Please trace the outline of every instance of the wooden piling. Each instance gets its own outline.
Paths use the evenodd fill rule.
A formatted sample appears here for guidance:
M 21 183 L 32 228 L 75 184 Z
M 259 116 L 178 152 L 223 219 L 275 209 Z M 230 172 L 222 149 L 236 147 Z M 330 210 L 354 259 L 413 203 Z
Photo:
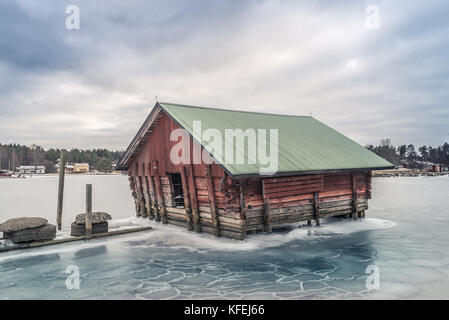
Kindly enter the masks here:
M 264 231 L 270 233 L 272 232 L 271 211 L 270 205 L 269 203 L 269 199 L 265 198 L 265 184 L 263 179 L 262 181 L 262 194 L 264 202 Z
M 241 225 L 242 231 L 242 239 L 246 239 L 246 206 L 245 201 L 246 187 L 247 181 L 241 180 L 239 180 L 239 193 L 240 203 L 241 213 L 240 218 L 242 221 L 242 227 Z
M 191 164 L 186 167 L 188 168 L 189 190 L 190 198 L 191 202 L 193 219 L 194 231 L 197 232 L 201 232 L 201 229 L 199 215 L 199 209 L 197 199 L 197 197 L 195 181 L 193 165 Z
M 152 220 L 154 219 L 153 205 L 150 193 L 148 178 L 149 177 L 145 176 L 143 178 L 143 182 L 145 195 L 145 199 L 148 216 L 149 219 Z
M 143 200 L 142 198 L 143 205 L 144 209 L 143 207 L 142 217 L 147 218 L 150 214 L 151 209 L 149 197 L 148 188 L 145 173 L 145 164 L 142 164 L 142 174 L 139 178 L 141 186 Z
M 139 207 L 137 199 L 137 194 L 135 182 L 134 176 L 132 174 L 132 170 L 129 170 L 128 172 L 129 178 L 129 182 L 130 188 L 132 191 L 132 195 L 134 202 L 136 214 L 137 217 L 139 213 Z
M 215 193 L 212 177 L 211 172 L 211 167 L 210 165 L 206 165 L 205 170 L 205 174 L 207 185 L 208 195 L 210 208 L 210 212 L 212 220 L 212 228 L 214 235 L 219 235 L 220 231 L 218 215 L 216 208 L 216 204 Z
M 352 215 L 354 220 L 357 220 L 358 218 L 358 201 L 357 186 L 357 182 L 356 178 L 357 178 L 355 174 L 352 174 L 351 176 L 352 186 L 353 200 L 353 204 Z
M 156 159 L 154 162 L 153 160 L 153 168 L 154 172 L 155 184 L 156 192 L 158 200 L 158 206 L 162 223 L 166 224 L 168 223 L 166 213 L 166 209 L 163 196 L 162 185 L 161 180 L 159 175 L 158 162 Z
M 87 239 L 90 239 L 92 235 L 92 184 L 86 184 L 86 210 L 85 231 L 85 235 Z
M 319 192 L 316 192 L 315 191 L 313 200 L 314 212 L 316 224 L 318 226 L 320 226 L 320 213 L 319 196 Z
M 184 200 L 184 206 L 186 214 L 187 220 L 187 226 L 188 230 L 193 230 L 193 226 L 192 211 L 190 204 L 189 193 L 186 174 L 186 169 L 184 165 L 180 165 L 180 171 L 182 187 Z
M 151 175 L 151 172 L 150 175 L 148 177 L 148 184 L 150 192 L 150 197 L 152 204 L 152 209 L 154 216 L 155 221 L 159 222 L 161 219 L 159 210 L 158 205 L 157 197 L 155 187 L 154 179 Z
M 66 152 L 65 150 L 61 150 L 60 154 L 59 175 L 58 195 L 57 210 L 57 224 L 58 230 L 61 230 L 62 226 L 63 201 L 64 186 L 65 172 L 66 156 Z
M 142 176 L 141 178 L 143 195 L 144 199 L 145 212 L 145 216 L 143 217 L 149 217 L 151 214 L 151 206 L 149 194 L 148 189 L 147 181 L 145 176 Z

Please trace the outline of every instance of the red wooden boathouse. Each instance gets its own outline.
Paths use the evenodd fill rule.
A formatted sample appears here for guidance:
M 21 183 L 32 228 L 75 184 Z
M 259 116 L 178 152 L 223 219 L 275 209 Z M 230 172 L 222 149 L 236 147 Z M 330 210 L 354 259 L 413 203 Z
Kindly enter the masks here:
M 206 232 L 243 240 L 248 232 L 257 231 L 272 232 L 273 228 L 292 223 L 306 221 L 310 224 L 313 219 L 318 226 L 322 218 L 337 216 L 356 219 L 364 217 L 371 194 L 371 170 L 391 169 L 391 164 L 348 138 L 311 117 L 268 114 L 197 107 L 157 102 L 115 168 L 128 171 L 131 190 L 135 201 L 137 215 L 185 227 L 196 232 Z M 277 147 L 277 170 L 274 175 L 263 175 L 260 170 L 265 164 L 258 160 L 254 163 L 248 163 L 250 150 L 245 156 L 245 163 L 239 164 L 218 160 L 217 151 L 198 137 L 209 128 L 223 135 L 222 145 L 230 145 L 224 131 L 243 129 L 266 130 L 277 129 L 278 142 L 270 141 L 265 147 Z M 172 148 L 179 144 L 179 140 L 171 141 L 170 136 L 175 129 L 184 129 L 191 149 L 200 148 L 206 156 L 195 162 L 193 152 L 188 156 L 189 160 L 177 164 L 170 157 Z M 200 132 L 195 132 L 195 121 L 201 124 Z M 234 147 L 234 155 L 242 151 Z

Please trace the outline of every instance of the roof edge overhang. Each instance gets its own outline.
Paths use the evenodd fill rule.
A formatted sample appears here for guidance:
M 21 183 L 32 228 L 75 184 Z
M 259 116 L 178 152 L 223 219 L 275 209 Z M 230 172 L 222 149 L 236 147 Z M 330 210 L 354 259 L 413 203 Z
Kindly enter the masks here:
M 147 132 L 153 124 L 155 119 L 162 109 L 161 105 L 157 102 L 154 106 L 150 113 L 145 120 L 134 137 L 115 167 L 115 170 L 129 170 L 129 162 L 133 155 L 135 150 L 142 140 Z
M 326 174 L 341 173 L 356 172 L 360 172 L 376 170 L 384 170 L 393 169 L 395 166 L 389 166 L 387 167 L 377 167 L 357 168 L 339 169 L 319 170 L 297 171 L 292 171 L 278 172 L 272 175 L 262 175 L 258 173 L 248 174 L 238 174 L 234 175 L 230 174 L 232 178 L 237 179 L 261 178 L 270 178 L 279 177 L 296 176 L 316 174 Z

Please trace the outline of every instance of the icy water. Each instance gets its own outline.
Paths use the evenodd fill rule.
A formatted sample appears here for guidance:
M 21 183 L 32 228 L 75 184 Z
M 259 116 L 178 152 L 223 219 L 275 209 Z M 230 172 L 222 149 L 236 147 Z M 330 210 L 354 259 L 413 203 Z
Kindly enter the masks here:
M 373 196 L 364 221 L 326 220 L 321 228 L 289 227 L 270 235 L 264 234 L 250 235 L 246 241 L 240 241 L 218 238 L 205 234 L 198 235 L 177 227 L 154 224 L 155 229 L 148 232 L 117 237 L 0 254 L 0 298 L 5 299 L 202 299 L 346 299 L 359 298 L 364 299 L 449 298 L 449 203 L 449 176 L 438 177 L 396 178 L 373 178 Z M 95 177 L 94 189 L 102 186 L 111 192 L 97 193 L 96 208 L 113 211 L 118 215 L 132 210 L 126 177 Z M 13 183 L 0 181 L 1 219 L 16 206 L 3 193 L 12 193 Z M 53 213 L 53 196 L 44 196 L 54 189 L 54 182 L 49 178 L 36 193 L 45 199 L 38 200 Z M 66 283 L 68 266 L 77 266 L 80 271 L 80 290 L 67 290 Z M 367 270 L 379 270 L 380 289 L 366 288 Z M 33 195 L 24 195 L 21 201 L 36 201 Z M 38 201 L 33 212 L 42 212 Z M 72 204 L 83 207 L 82 198 Z M 78 182 L 80 187 L 86 182 Z

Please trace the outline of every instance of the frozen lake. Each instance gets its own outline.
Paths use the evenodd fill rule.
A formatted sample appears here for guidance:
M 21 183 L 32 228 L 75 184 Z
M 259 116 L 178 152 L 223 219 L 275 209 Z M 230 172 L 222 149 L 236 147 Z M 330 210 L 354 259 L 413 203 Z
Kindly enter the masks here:
M 155 229 L 149 232 L 96 240 L 0 254 L 0 299 L 204 299 L 252 299 L 256 298 L 285 299 L 360 298 L 364 299 L 433 298 L 449 299 L 449 227 L 449 176 L 433 177 L 373 178 L 373 196 L 365 221 L 349 221 L 334 219 L 324 222 L 321 228 L 290 227 L 270 235 L 264 234 L 251 235 L 244 241 L 216 238 L 207 234 L 195 234 L 180 228 L 154 223 Z M 127 217 L 133 213 L 133 204 L 128 187 L 127 177 L 80 176 L 68 178 L 65 196 L 64 225 L 68 225 L 75 215 L 84 210 L 84 185 L 92 182 L 94 190 L 94 209 L 110 212 L 114 218 Z M 0 180 L 0 221 L 29 212 L 55 221 L 57 177 L 35 178 L 23 180 Z M 80 272 L 80 290 L 66 289 L 67 266 L 76 266 Z M 367 270 L 379 270 L 380 289 L 370 289 L 366 287 Z
M 63 228 L 69 227 L 74 220 L 76 215 L 85 211 L 86 203 L 86 184 L 92 184 L 93 192 L 93 211 L 104 211 L 110 213 L 114 219 L 129 217 L 135 211 L 127 176 L 117 175 L 66 175 L 65 180 L 63 215 Z M 17 179 L 0 179 L 0 221 L 22 216 L 37 216 L 47 218 L 51 224 L 56 224 L 57 197 L 58 187 L 58 176 L 38 176 L 36 175 L 31 178 Z

